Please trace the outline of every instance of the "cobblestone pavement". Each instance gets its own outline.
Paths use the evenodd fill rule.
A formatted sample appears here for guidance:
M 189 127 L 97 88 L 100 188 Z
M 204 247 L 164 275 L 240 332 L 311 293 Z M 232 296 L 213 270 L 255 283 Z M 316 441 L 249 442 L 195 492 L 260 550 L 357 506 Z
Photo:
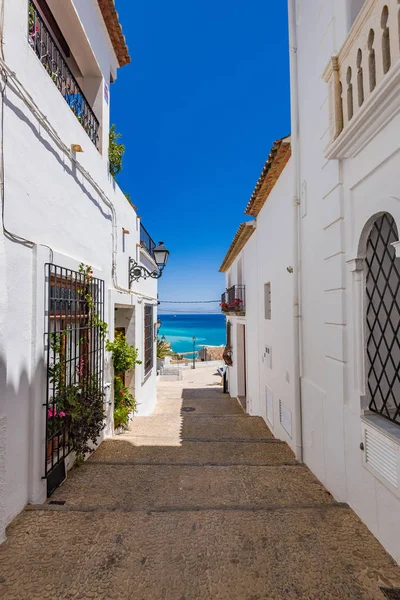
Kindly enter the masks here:
M 103 443 L 84 466 L 73 470 L 51 499 L 66 504 L 28 507 L 9 527 L 7 540 L 0 548 L 0 598 L 6 600 L 87 600 L 384 600 L 380 587 L 400 587 L 400 570 L 372 535 L 347 506 L 336 502 L 305 466 L 297 463 L 287 445 L 273 438 L 262 419 L 245 415 L 238 403 L 224 395 L 211 368 L 186 371 L 182 382 L 162 382 L 159 387 L 157 407 L 152 415 L 135 419 L 131 431 Z

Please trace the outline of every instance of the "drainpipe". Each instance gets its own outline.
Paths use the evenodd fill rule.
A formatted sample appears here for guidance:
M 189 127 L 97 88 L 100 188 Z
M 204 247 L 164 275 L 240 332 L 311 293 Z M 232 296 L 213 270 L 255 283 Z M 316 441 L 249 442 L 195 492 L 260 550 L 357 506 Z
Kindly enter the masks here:
M 299 136 L 298 84 L 297 43 L 296 18 L 296 0 L 288 0 L 289 30 L 290 62 L 291 115 L 291 141 L 294 176 L 293 181 L 293 328 L 294 350 L 294 398 L 295 404 L 294 408 L 295 424 L 295 454 L 298 461 L 303 461 L 302 410 L 301 383 L 301 312 L 300 308 L 301 292 L 301 274 L 300 270 L 301 260 L 300 219 L 299 213 L 300 209 L 300 169 Z

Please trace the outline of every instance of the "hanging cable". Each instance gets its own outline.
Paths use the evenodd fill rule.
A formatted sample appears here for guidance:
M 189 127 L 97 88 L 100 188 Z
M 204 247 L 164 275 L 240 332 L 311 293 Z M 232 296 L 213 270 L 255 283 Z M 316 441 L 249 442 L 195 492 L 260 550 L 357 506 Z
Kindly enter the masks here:
M 219 303 L 222 301 L 218 300 L 196 301 L 173 301 L 162 300 L 158 301 L 161 303 L 174 304 L 200 304 L 215 303 Z

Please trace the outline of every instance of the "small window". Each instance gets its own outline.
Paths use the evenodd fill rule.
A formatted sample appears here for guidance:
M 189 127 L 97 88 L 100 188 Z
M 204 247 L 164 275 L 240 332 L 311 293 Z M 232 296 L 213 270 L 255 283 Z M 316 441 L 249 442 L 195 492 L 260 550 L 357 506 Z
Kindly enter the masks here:
M 153 354 L 154 337 L 153 330 L 153 305 L 145 305 L 144 310 L 144 365 L 145 377 L 152 370 L 154 361 Z
M 270 320 L 271 318 L 271 284 L 267 282 L 264 286 L 264 295 L 265 315 L 265 319 Z

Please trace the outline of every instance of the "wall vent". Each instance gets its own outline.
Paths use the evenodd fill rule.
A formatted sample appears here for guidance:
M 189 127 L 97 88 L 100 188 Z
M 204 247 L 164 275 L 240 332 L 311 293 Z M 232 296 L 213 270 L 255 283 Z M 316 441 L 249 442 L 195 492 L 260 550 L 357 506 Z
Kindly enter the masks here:
M 273 393 L 271 389 L 267 386 L 266 387 L 266 413 L 267 419 L 272 426 L 273 426 L 273 419 L 274 413 L 273 408 Z
M 282 426 L 291 438 L 292 438 L 292 414 L 289 408 L 279 399 L 279 412 L 280 422 Z
M 398 484 L 397 453 L 390 441 L 385 439 L 385 437 L 376 433 L 373 429 L 367 428 L 365 430 L 365 462 L 383 478 L 397 488 Z

